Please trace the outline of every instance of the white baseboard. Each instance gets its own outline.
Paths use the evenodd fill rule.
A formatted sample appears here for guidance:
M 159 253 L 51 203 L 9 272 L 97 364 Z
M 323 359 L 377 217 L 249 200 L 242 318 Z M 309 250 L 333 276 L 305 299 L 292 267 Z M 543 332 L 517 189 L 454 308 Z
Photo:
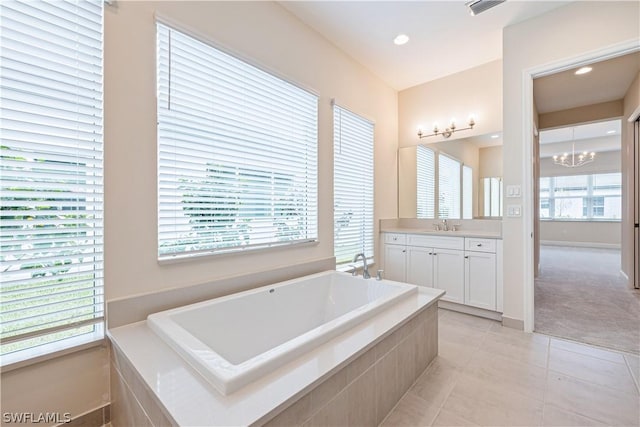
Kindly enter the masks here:
M 550 246 L 557 246 L 580 247 L 598 248 L 609 249 L 620 249 L 622 245 L 618 244 L 603 243 L 595 242 L 586 242 L 564 241 L 559 241 L 541 240 L 539 245 Z
M 460 304 L 447 301 L 439 300 L 438 303 L 438 307 L 467 314 L 473 315 L 486 318 L 493 320 L 502 321 L 502 315 L 501 313 Z

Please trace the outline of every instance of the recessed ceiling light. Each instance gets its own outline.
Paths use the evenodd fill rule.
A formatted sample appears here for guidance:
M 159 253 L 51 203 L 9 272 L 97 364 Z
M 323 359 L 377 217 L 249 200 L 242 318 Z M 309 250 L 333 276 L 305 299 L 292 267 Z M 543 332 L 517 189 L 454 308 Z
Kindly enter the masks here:
M 495 134 L 491 135 L 492 140 L 493 139 L 495 139 L 499 138 L 499 135 L 498 134 Z
M 405 34 L 399 34 L 393 40 L 396 45 L 402 45 L 406 44 L 409 40 L 409 37 Z
M 611 130 L 607 131 L 607 134 L 614 134 L 617 132 L 614 130 Z
M 588 73 L 592 71 L 592 67 L 586 66 L 578 69 L 574 74 L 577 75 L 582 75 Z

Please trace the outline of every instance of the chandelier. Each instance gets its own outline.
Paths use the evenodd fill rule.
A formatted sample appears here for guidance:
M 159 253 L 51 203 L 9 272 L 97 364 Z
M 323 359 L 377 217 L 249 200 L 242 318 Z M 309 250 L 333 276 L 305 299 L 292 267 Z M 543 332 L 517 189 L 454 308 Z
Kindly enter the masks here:
M 579 167 L 589 163 L 593 162 L 595 158 L 595 152 L 588 152 L 576 153 L 575 148 L 575 143 L 574 136 L 575 128 L 572 128 L 572 150 L 570 154 L 566 152 L 561 155 L 554 155 L 553 160 L 555 164 L 566 167 L 571 168 Z

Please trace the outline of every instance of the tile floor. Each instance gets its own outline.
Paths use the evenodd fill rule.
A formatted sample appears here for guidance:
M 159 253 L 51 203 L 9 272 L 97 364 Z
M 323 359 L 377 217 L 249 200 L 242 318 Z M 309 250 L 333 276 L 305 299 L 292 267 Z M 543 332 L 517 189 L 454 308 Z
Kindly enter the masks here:
M 439 355 L 404 396 L 385 420 L 382 426 L 472 426 L 476 425 L 507 426 L 640 426 L 640 360 L 637 355 L 610 351 L 538 334 L 529 334 L 503 327 L 497 322 L 445 310 L 439 310 Z

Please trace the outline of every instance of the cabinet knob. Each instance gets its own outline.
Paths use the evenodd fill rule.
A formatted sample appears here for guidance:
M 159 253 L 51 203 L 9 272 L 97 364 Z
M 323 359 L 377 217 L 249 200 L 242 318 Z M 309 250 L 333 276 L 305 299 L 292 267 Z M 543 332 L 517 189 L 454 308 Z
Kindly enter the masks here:
M 478 247 L 481 247 L 483 245 L 479 243 L 480 244 L 475 245 Z
M 406 253 L 406 249 L 401 251 L 404 253 Z
M 469 259 L 469 256 L 466 256 L 463 258 L 468 259 Z
M 429 252 L 428 255 L 434 255 L 434 253 L 433 252 Z

